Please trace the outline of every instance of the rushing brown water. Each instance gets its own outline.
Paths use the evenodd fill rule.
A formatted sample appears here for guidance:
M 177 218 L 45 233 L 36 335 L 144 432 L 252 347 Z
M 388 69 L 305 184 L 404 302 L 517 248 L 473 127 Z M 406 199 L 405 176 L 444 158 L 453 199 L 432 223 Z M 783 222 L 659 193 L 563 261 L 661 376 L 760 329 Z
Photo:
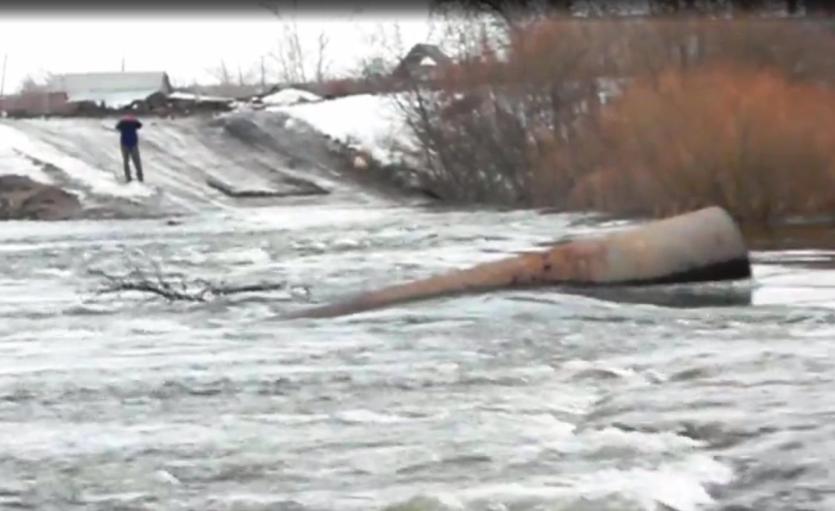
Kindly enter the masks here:
M 285 312 L 352 292 L 502 257 L 568 236 L 620 227 L 577 217 L 531 213 L 435 212 L 399 207 L 348 207 L 328 204 L 200 214 L 174 226 L 158 220 L 3 224 L 0 243 L 0 509 L 471 510 L 823 510 L 835 508 L 835 398 L 833 331 L 835 282 L 829 249 L 755 251 L 754 284 L 654 290 L 625 297 L 579 295 L 554 289 L 504 292 L 428 301 L 336 319 L 282 321 Z M 157 261 L 163 271 L 230 282 L 287 281 L 292 289 L 196 303 L 168 303 L 146 294 L 95 295 L 100 282 L 89 270 L 125 271 L 132 261 Z

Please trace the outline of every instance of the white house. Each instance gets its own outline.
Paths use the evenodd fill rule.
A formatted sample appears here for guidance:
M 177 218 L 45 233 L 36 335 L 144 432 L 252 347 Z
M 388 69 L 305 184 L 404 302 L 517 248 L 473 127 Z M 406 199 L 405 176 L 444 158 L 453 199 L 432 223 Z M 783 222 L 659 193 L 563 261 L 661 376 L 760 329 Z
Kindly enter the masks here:
M 173 91 L 167 72 L 101 72 L 99 73 L 73 73 L 54 76 L 48 84 L 49 90 L 53 92 L 62 92 L 66 94 L 68 103 L 93 103 L 97 105 L 117 109 L 127 107 L 138 102 L 147 104 L 162 103 L 167 95 Z

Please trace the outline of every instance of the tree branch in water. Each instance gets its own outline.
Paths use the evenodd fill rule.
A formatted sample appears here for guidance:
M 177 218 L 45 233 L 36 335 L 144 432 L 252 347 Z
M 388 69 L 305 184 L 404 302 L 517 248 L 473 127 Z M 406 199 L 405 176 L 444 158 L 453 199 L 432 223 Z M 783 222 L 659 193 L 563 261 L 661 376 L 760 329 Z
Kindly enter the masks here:
M 211 298 L 236 294 L 280 290 L 286 289 L 286 283 L 265 283 L 241 285 L 228 285 L 222 282 L 212 282 L 206 279 L 199 279 L 189 280 L 183 275 L 164 274 L 158 263 L 152 261 L 153 273 L 136 266 L 125 275 L 114 275 L 101 270 L 88 270 L 88 274 L 101 278 L 105 281 L 105 285 L 97 290 L 97 294 L 117 293 L 127 291 L 145 292 L 159 296 L 169 301 L 208 302 Z M 305 295 L 309 292 L 306 288 Z

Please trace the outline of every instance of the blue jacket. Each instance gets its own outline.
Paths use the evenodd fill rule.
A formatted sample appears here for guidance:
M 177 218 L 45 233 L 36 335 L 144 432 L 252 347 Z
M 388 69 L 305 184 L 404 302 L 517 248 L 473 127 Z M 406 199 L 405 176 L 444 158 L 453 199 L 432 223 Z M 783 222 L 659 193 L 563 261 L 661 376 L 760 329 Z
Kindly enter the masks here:
M 137 130 L 142 127 L 142 123 L 135 119 L 122 119 L 117 123 L 116 127 L 121 133 L 121 144 L 131 148 L 136 146 L 138 142 Z

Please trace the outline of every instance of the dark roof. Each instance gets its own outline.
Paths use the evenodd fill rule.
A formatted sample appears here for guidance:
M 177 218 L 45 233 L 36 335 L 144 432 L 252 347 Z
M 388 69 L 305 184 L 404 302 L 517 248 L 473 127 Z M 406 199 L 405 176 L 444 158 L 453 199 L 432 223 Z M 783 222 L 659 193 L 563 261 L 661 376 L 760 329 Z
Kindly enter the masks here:
M 452 63 L 452 59 L 445 54 L 441 50 L 437 45 L 420 43 L 413 46 L 394 71 L 395 76 L 401 74 L 409 69 L 418 68 L 427 57 L 436 65 L 446 65 Z

